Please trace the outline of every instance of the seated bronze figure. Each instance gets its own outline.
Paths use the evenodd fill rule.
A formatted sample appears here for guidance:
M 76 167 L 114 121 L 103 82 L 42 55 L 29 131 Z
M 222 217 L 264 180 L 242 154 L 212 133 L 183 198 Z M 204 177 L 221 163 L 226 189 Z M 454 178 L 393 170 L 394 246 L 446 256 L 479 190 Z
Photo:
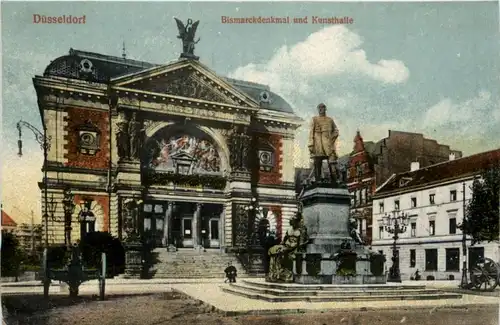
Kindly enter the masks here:
M 270 257 L 269 271 L 266 277 L 266 281 L 271 282 L 293 282 L 293 262 L 295 259 L 295 254 L 301 250 L 306 245 L 308 241 L 307 231 L 301 214 L 297 213 L 295 217 L 290 220 L 291 229 L 287 230 L 281 244 L 273 246 L 267 251 Z

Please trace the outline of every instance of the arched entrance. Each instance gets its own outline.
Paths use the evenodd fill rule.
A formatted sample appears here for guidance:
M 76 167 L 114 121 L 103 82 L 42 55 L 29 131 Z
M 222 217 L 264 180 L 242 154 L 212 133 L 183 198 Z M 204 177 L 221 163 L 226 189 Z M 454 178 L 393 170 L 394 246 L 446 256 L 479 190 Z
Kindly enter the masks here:
M 219 247 L 222 234 L 221 215 L 223 211 L 222 202 L 211 202 L 206 200 L 214 193 L 214 186 L 221 185 L 220 191 L 225 184 L 224 174 L 228 164 L 222 143 L 206 132 L 199 126 L 191 125 L 168 125 L 156 131 L 145 143 L 141 166 L 144 175 L 154 175 L 154 180 L 145 182 L 150 187 L 154 187 L 156 194 L 163 192 L 174 199 L 164 200 L 152 196 L 144 200 L 142 212 L 142 223 L 143 231 L 151 234 L 157 246 L 195 247 L 200 246 L 207 248 Z M 189 196 L 195 191 L 197 196 Z M 199 196 L 205 198 L 200 201 Z

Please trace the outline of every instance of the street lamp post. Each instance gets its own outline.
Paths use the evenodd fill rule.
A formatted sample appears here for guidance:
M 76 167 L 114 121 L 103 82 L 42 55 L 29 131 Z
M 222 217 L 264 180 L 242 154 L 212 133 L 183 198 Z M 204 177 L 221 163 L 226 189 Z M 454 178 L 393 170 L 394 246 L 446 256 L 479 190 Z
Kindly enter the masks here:
M 76 204 L 75 206 L 74 200 L 74 196 L 69 188 L 64 189 L 63 206 L 64 210 L 65 236 L 65 244 L 68 250 L 70 250 L 72 246 L 71 245 L 72 217 Z
M 244 209 L 248 212 L 249 220 L 249 243 L 251 247 L 255 247 L 259 245 L 257 243 L 258 237 L 256 236 L 255 229 L 255 224 L 257 213 L 261 213 L 263 209 L 259 205 L 256 198 L 254 197 L 253 197 L 250 202 Z
M 399 211 L 395 210 L 392 214 L 386 214 L 383 219 L 384 225 L 387 232 L 393 234 L 393 255 L 392 259 L 393 263 L 387 282 L 401 282 L 401 277 L 399 263 L 399 255 L 396 244 L 399 238 L 399 234 L 406 232 L 408 221 L 408 215 Z
M 44 212 L 43 219 L 45 223 L 45 247 L 48 247 L 48 216 L 49 218 L 48 209 L 48 180 L 47 171 L 48 151 L 50 148 L 51 137 L 47 135 L 45 123 L 43 125 L 43 132 L 40 131 L 35 127 L 29 123 L 21 120 L 16 125 L 19 133 L 18 146 L 18 156 L 23 156 L 22 147 L 22 127 L 26 127 L 32 131 L 35 136 L 36 140 L 40 145 L 43 151 L 44 159 L 44 168 L 43 166 L 44 174 Z
M 54 198 L 54 196 L 52 193 L 49 202 L 49 208 L 50 216 L 52 223 L 52 228 L 54 225 L 54 217 L 57 207 L 57 202 Z
M 468 288 L 469 285 L 467 273 L 467 238 L 466 234 L 465 227 L 462 227 L 461 232 L 462 230 L 462 259 L 463 257 L 462 266 L 462 275 L 460 287 L 464 288 Z M 465 225 L 466 217 L 466 203 L 465 194 L 466 185 L 464 181 L 462 185 L 463 208 L 463 213 L 462 226 Z

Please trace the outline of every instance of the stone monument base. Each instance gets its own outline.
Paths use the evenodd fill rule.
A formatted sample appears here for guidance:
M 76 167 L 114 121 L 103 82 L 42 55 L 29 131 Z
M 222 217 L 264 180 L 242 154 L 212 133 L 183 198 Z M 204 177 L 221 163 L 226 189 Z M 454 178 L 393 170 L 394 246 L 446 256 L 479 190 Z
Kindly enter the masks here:
M 350 235 L 349 222 L 349 215 L 351 195 L 346 188 L 339 188 L 326 184 L 318 183 L 306 189 L 300 199 L 302 203 L 304 223 L 309 234 L 309 242 L 302 253 L 297 253 L 293 266 L 294 282 L 301 284 L 386 284 L 386 278 L 383 273 L 384 267 L 382 259 L 374 262 L 373 256 L 381 254 L 368 251 L 365 247 L 357 245 Z M 383 265 L 371 266 L 379 262 Z

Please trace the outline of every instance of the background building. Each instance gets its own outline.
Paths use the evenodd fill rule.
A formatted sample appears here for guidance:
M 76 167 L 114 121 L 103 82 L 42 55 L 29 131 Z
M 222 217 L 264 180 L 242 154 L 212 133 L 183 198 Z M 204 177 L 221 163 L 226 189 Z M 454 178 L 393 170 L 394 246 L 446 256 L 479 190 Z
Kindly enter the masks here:
M 1 223 L 2 231 L 7 231 L 11 232 L 15 231 L 17 227 L 17 224 L 2 208 L 1 213 Z
M 351 214 L 359 220 L 359 232 L 368 245 L 372 239 L 372 196 L 376 188 L 382 184 L 393 174 L 408 171 L 411 162 L 418 162 L 420 166 L 424 167 L 441 162 L 446 161 L 451 157 L 458 158 L 462 157 L 462 152 L 451 150 L 449 146 L 440 144 L 434 140 L 424 138 L 423 134 L 389 130 L 389 136 L 377 142 L 365 142 L 359 130 L 353 139 L 354 145 L 353 150 L 349 157 L 346 172 L 348 188 L 352 195 Z
M 90 210 L 95 218 L 89 231 L 108 231 L 124 240 L 132 229 L 151 234 L 158 246 L 197 247 L 235 249 L 246 247 L 259 219 L 266 218 L 280 237 L 288 226 L 288 221 L 296 211 L 293 156 L 294 132 L 302 122 L 294 113 L 290 105 L 266 86 L 222 77 L 195 59 L 182 59 L 166 64 L 156 64 L 70 49 L 69 54 L 55 59 L 47 67 L 43 75 L 33 79 L 42 118 L 52 142 L 48 157 L 48 195 L 59 203 L 49 226 L 49 243 L 64 243 L 64 214 L 62 202 L 64 188 L 69 187 L 75 195 L 76 208 L 72 217 L 72 240 L 79 239 L 78 217 L 81 211 Z M 246 210 L 253 197 L 261 208 L 255 218 Z
M 31 224 L 23 223 L 19 225 L 15 231 L 15 234 L 19 241 L 21 247 L 27 252 L 32 253 L 36 252 L 38 248 L 42 247 L 42 236 L 43 232 L 41 224 Z
M 404 173 L 395 174 L 379 187 L 373 198 L 373 224 L 374 234 L 372 244 L 374 250 L 383 251 L 386 256 L 392 256 L 392 235 L 384 231 L 383 217 L 395 210 L 409 215 L 409 222 L 406 233 L 400 235 L 397 243 L 400 259 L 400 268 L 403 279 L 408 279 L 418 269 L 424 279 L 431 275 L 436 279 L 449 279 L 451 275 L 456 279 L 460 279 L 462 264 L 462 234 L 458 226 L 462 222 L 465 208 L 472 195 L 472 182 L 485 169 L 500 163 L 500 149 L 445 162 L 422 168 L 421 169 L 418 162 L 412 163 L 412 170 Z M 479 256 L 488 257 L 496 261 L 500 260 L 500 248 L 499 243 L 480 243 L 469 248 L 468 263 L 473 265 Z

